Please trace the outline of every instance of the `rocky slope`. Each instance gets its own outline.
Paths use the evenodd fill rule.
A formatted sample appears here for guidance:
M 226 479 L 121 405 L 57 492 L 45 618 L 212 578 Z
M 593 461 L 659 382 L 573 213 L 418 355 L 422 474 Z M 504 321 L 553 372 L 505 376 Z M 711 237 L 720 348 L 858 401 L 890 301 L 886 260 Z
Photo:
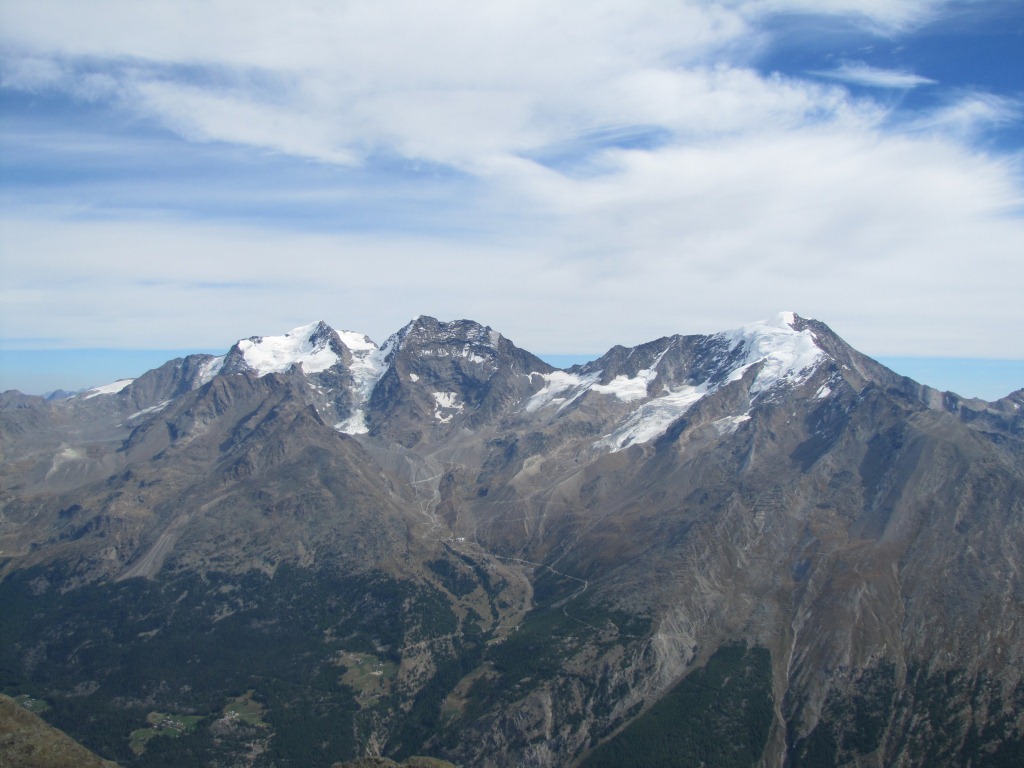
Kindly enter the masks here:
M 155 761 L 160 740 L 134 755 L 124 722 L 171 710 L 206 718 L 160 755 L 254 765 L 327 764 L 364 754 L 431 754 L 468 766 L 594 764 L 658 720 L 700 669 L 715 683 L 699 708 L 711 713 L 735 696 L 742 721 L 694 726 L 735 747 L 735 765 L 1011 765 L 1024 748 L 1024 579 L 1024 389 L 994 403 L 963 399 L 904 379 L 854 350 L 822 323 L 785 312 L 772 320 L 709 336 L 671 336 L 630 349 L 617 347 L 586 365 L 558 371 L 478 323 L 417 318 L 378 348 L 364 336 L 315 323 L 280 337 L 243 339 L 222 357 L 193 355 L 127 381 L 53 402 L 6 392 L 0 407 L 0 592 L 11 609 L 0 623 L 4 688 L 48 698 L 54 721 L 100 753 L 130 765 Z M 248 690 L 267 714 L 257 724 L 230 720 L 231 703 Z M 85 703 L 102 713 L 90 719 L 80 713 Z
M 116 764 L 101 759 L 63 733 L 51 727 L 42 719 L 11 698 L 0 694 L 0 768 L 117 768 Z

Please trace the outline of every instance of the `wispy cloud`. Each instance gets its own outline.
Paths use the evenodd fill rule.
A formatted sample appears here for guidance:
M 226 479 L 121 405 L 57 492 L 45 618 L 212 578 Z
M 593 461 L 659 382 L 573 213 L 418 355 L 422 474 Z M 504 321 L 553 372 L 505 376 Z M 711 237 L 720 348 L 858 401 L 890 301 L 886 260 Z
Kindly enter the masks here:
M 959 92 L 954 94 L 941 106 L 921 116 L 912 123 L 913 127 L 920 130 L 934 131 L 957 136 L 967 142 L 980 132 L 993 127 L 1021 122 L 1024 117 L 1024 101 L 1019 98 L 1009 98 L 982 92 Z
M 335 5 L 219 2 L 175 4 L 177 13 L 153 4 L 100 2 L 107 24 L 96 24 L 97 8 L 44 0 L 30 4 L 6 4 L 0 16 L 10 39 L 1 77 L 6 88 L 31 90 L 56 89 L 81 100 L 110 100 L 121 108 L 155 120 L 189 140 L 235 143 L 348 166 L 381 152 L 468 169 L 485 166 L 499 156 L 530 156 L 609 128 L 628 133 L 635 125 L 663 129 L 685 141 L 870 112 L 875 107 L 809 82 L 764 78 L 728 56 L 757 35 L 752 18 L 788 11 L 854 15 L 874 23 L 901 26 L 929 16 L 945 4 L 937 1 L 842 0 L 825 4 L 781 0 L 723 3 L 591 2 L 582 13 L 575 3 L 496 2 L 483 4 L 448 0 L 426 6 L 411 0 Z M 852 63 L 818 74 L 834 80 L 877 87 L 906 89 L 934 82 L 912 73 Z
M 863 63 L 846 63 L 834 70 L 828 71 L 816 71 L 812 73 L 819 76 L 853 84 L 886 89 L 910 89 L 924 85 L 933 85 L 937 81 L 913 73 L 899 70 L 890 70 L 875 68 Z

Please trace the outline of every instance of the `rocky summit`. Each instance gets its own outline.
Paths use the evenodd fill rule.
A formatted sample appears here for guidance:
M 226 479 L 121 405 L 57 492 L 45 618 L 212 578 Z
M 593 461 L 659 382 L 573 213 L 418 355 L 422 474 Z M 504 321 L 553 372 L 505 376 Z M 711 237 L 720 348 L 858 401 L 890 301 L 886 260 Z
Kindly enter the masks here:
M 418 317 L 379 347 L 365 336 L 314 322 L 282 336 L 242 339 L 222 356 L 190 355 L 139 376 L 60 399 L 5 393 L 0 400 L 0 672 L 1 688 L 99 756 L 126 766 L 328 766 L 354 760 L 445 761 L 461 766 L 1006 766 L 1024 762 L 1024 389 L 991 403 L 936 391 L 892 372 L 853 349 L 822 323 L 785 312 L 771 320 L 712 335 L 671 336 L 632 348 L 616 347 L 588 364 L 560 371 L 479 323 Z

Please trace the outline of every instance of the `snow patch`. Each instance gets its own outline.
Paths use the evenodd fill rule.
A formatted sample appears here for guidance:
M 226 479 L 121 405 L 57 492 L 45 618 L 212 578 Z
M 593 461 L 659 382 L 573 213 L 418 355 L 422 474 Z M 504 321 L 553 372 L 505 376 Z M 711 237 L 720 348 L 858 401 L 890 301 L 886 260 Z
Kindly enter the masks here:
M 602 371 L 581 375 L 560 371 L 544 374 L 535 371 L 528 375 L 542 377 L 546 382 L 545 386 L 527 401 L 524 408 L 527 412 L 532 412 L 548 405 L 557 405 L 562 409 L 589 391 L 611 395 L 626 403 L 647 398 L 649 385 L 659 376 L 656 367 L 668 350 L 667 348 L 659 354 L 650 367 L 637 372 L 636 376 L 619 375 L 607 384 L 598 384 Z M 571 397 L 562 397 L 563 393 L 571 393 Z
M 461 352 L 461 356 L 469 360 L 469 362 L 480 364 L 487 362 L 487 358 L 475 353 L 470 345 L 465 344 Z
M 457 403 L 458 393 L 454 392 L 435 392 L 431 394 L 435 400 L 434 418 L 441 423 L 449 423 L 453 418 L 456 412 L 461 412 L 465 407 L 461 404 Z M 444 410 L 452 411 L 451 413 L 443 414 Z
M 334 429 L 341 433 L 350 435 L 363 434 L 368 433 L 369 429 L 366 423 L 365 412 L 360 408 L 355 408 L 349 418 L 334 425 Z
M 730 434 L 735 432 L 741 424 L 751 419 L 749 411 L 740 415 L 726 417 L 712 422 L 712 426 L 715 428 L 719 435 Z
M 558 404 L 561 409 L 580 396 L 599 380 L 600 371 L 584 376 L 556 370 L 550 373 L 531 372 L 529 377 L 539 376 L 546 381 L 545 386 L 526 401 L 523 409 L 527 412 L 534 412 L 547 405 Z M 560 395 L 574 389 L 578 390 L 572 398 L 559 397 Z
M 169 399 L 156 405 L 141 410 L 131 415 L 127 419 L 129 421 L 145 415 L 158 412 L 164 410 L 173 401 Z
M 461 405 L 456 405 L 458 394 L 454 392 L 434 392 L 432 394 L 437 403 L 437 406 L 441 408 L 462 408 Z
M 631 445 L 648 442 L 664 434 L 672 424 L 710 391 L 707 382 L 697 386 L 684 386 L 647 402 L 632 412 L 617 430 L 594 444 L 596 448 L 606 447 L 615 452 Z
M 606 385 L 595 384 L 590 387 L 592 391 L 614 395 L 624 402 L 630 402 L 647 397 L 649 384 L 658 376 L 657 372 L 653 368 L 638 371 L 637 376 L 632 378 L 622 375 L 617 376 Z
M 409 376 L 410 381 L 414 382 L 414 383 L 419 381 L 419 377 L 418 375 L 414 373 L 410 373 Z
M 213 358 L 202 364 L 199 371 L 198 377 L 199 385 L 204 385 L 210 381 L 218 375 L 223 367 L 226 356 L 222 355 Z
M 117 394 L 133 383 L 134 379 L 121 379 L 112 383 L 93 388 L 84 393 L 83 399 L 89 399 L 101 395 Z

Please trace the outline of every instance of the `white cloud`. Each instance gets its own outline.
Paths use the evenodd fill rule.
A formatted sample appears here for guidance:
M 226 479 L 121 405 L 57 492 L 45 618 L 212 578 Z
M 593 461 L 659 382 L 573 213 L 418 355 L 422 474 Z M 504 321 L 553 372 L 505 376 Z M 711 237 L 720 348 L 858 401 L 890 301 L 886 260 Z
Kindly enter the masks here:
M 1024 357 L 1022 339 L 993 331 L 1024 323 L 1019 253 L 1024 253 L 1021 192 L 1012 162 L 971 152 L 948 140 L 864 132 L 853 122 L 740 135 L 715 146 L 666 146 L 655 150 L 606 152 L 603 174 L 572 179 L 522 159 L 493 164 L 478 212 L 483 218 L 501 212 L 499 228 L 472 241 L 379 233 L 363 235 L 299 234 L 249 226 L 224 227 L 173 222 L 73 222 L 66 216 L 4 222 L 2 248 L 15 266 L 6 281 L 23 292 L 18 303 L 4 301 L 3 327 L 16 336 L 55 336 L 72 326 L 92 345 L 180 346 L 183 338 L 205 348 L 255 333 L 273 333 L 319 318 L 381 339 L 417 313 L 480 319 L 533 351 L 601 351 L 614 343 L 635 344 L 669 333 L 719 330 L 787 308 L 823 319 L 868 353 Z M 41 274 L 62 276 L 61 280 L 33 278 Z
M 219 142 L 321 161 L 340 177 L 382 155 L 457 169 L 458 190 L 425 184 L 409 193 L 376 167 L 359 168 L 365 188 L 275 189 L 253 192 L 251 177 L 234 194 L 339 209 L 358 195 L 430 220 L 416 235 L 366 224 L 366 233 L 297 231 L 269 222 L 197 223 L 215 212 L 199 208 L 172 173 L 154 179 L 177 218 L 156 204 L 133 212 L 123 198 L 103 210 L 98 189 L 78 181 L 79 206 L 65 210 L 13 199 L 0 226 L 4 259 L 0 324 L 11 337 L 75 337 L 84 346 L 221 346 L 254 333 L 274 334 L 319 317 L 378 339 L 421 312 L 486 321 L 534 352 L 594 352 L 682 331 L 718 330 L 789 308 L 824 319 L 868 352 L 1024 356 L 1021 340 L 992 334 L 1024 322 L 1019 254 L 1024 252 L 1021 181 L 1014 159 L 974 151 L 970 142 L 978 126 L 1016 118 L 1017 104 L 972 93 L 911 123 L 891 119 L 890 106 L 830 84 L 762 74 L 744 65 L 743 47 L 758 44 L 758 20 L 766 14 L 797 12 L 838 15 L 894 33 L 941 12 L 945 2 L 754 0 L 750 2 L 490 2 L 386 0 L 340 4 L 259 2 L 73 3 L 0 3 L 4 87 L 33 93 L 51 89 L 153 120 L 192 142 Z M 903 89 L 931 82 L 914 74 L 850 64 L 829 74 L 839 80 Z M 654 137 L 640 148 L 622 149 L 632 135 Z
M 658 126 L 688 141 L 834 118 L 844 112 L 870 113 L 874 105 L 851 102 L 846 94 L 800 82 L 767 79 L 728 60 L 740 49 L 757 43 L 756 19 L 765 14 L 797 11 L 854 16 L 894 28 L 924 19 L 945 4 L 936 0 L 834 0 L 824 3 L 789 0 L 714 3 L 645 1 L 626 4 L 606 0 L 551 2 L 512 0 L 490 2 L 391 0 L 340 4 L 260 2 L 80 3 L 40 0 L 0 6 L 0 28 L 9 48 L 2 76 L 8 88 L 58 88 L 87 100 L 108 98 L 193 140 L 237 143 L 331 163 L 350 164 L 378 151 L 472 170 L 501 156 L 531 154 L 597 131 L 640 125 Z M 932 81 L 913 74 L 849 64 L 825 75 L 841 80 L 890 88 L 907 88 Z
M 861 63 L 847 63 L 831 71 L 820 71 L 813 74 L 845 82 L 872 87 L 892 89 L 909 89 L 924 85 L 935 84 L 934 80 L 905 71 L 880 69 Z
M 966 141 L 972 139 L 980 131 L 996 126 L 1020 121 L 1024 115 L 1024 101 L 998 96 L 993 94 L 968 92 L 959 94 L 945 105 L 922 116 L 913 123 L 913 127 L 919 130 L 942 133 L 958 137 Z
M 9 86 L 38 87 L 48 83 L 74 92 L 91 69 L 118 82 L 117 97 L 125 104 L 192 138 L 234 141 L 328 161 L 350 162 L 354 154 L 383 148 L 427 160 L 466 164 L 482 154 L 522 152 L 624 117 L 617 98 L 643 102 L 642 82 L 652 74 L 665 76 L 745 33 L 747 26 L 737 12 L 702 3 L 522 2 L 481 3 L 452 0 L 427 4 L 410 0 L 325 5 L 236 2 L 153 4 L 125 3 L 73 4 L 41 1 L 33 4 L 4 4 L 0 18 L 11 50 L 28 51 L 41 74 L 31 75 L 17 57 L 6 73 Z M 616 94 L 604 93 L 611 82 L 618 84 Z M 79 78 L 65 76 L 74 63 Z M 633 80 L 642 88 L 637 94 L 628 87 Z
M 971 354 L 966 337 L 989 354 L 1024 354 L 1020 341 L 985 335 L 981 328 L 998 316 L 1020 323 L 1024 314 L 1012 294 L 1024 288 L 1018 253 L 1024 253 L 1024 227 L 1019 215 L 1024 203 L 1013 163 L 967 151 L 950 142 L 823 126 L 772 134 L 744 136 L 712 147 L 669 147 L 651 152 L 614 152 L 615 170 L 599 178 L 572 180 L 520 166 L 525 198 L 536 200 L 561 223 L 557 237 L 566 261 L 578 265 L 580 274 L 562 279 L 590 290 L 596 306 L 643 307 L 645 311 L 619 322 L 636 325 L 629 338 L 639 341 L 648 318 L 674 318 L 674 328 L 691 328 L 698 317 L 707 318 L 703 328 L 723 327 L 744 313 L 758 317 L 784 306 L 837 322 L 858 316 L 858 309 L 871 306 L 865 326 L 887 324 L 859 337 L 868 350 L 899 351 L 891 330 L 903 321 L 927 323 L 932 339 L 915 339 L 903 352 Z M 977 303 L 978 314 L 965 319 L 960 308 Z M 858 336 L 858 324 L 847 320 L 850 335 Z M 957 339 L 948 335 L 950 322 L 956 326 Z
M 324 121 L 311 120 L 307 115 L 291 111 L 286 104 L 270 104 L 236 94 L 213 91 L 199 86 L 156 81 L 133 82 L 130 99 L 135 107 L 146 113 L 160 116 L 168 126 L 188 139 L 202 141 L 222 141 L 275 150 L 293 156 L 311 158 L 338 164 L 355 164 L 359 157 L 346 147 L 342 137 Z

